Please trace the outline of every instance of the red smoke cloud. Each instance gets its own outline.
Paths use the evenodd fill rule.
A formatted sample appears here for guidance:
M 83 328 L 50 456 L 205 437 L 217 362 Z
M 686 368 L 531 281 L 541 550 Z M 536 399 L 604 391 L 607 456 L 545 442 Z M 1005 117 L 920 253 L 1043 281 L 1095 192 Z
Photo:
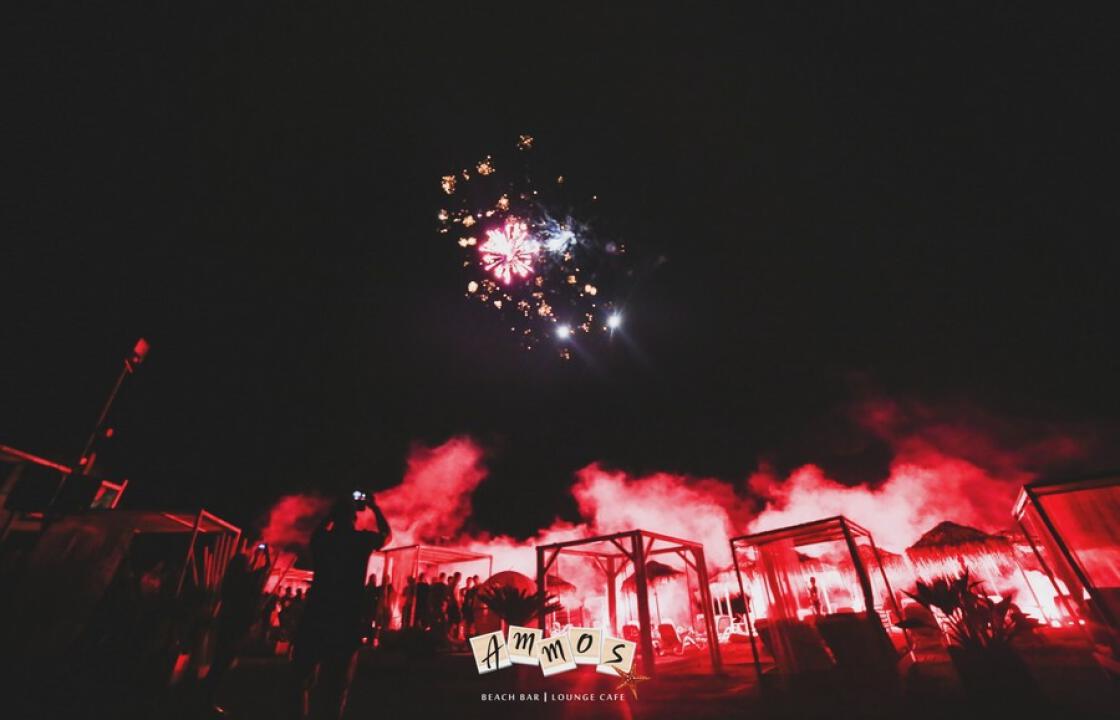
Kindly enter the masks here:
M 307 545 L 316 526 L 329 511 L 332 501 L 322 496 L 308 494 L 284 496 L 271 507 L 265 525 L 261 532 L 262 540 L 272 546 L 280 548 L 300 548 Z
M 804 465 L 783 478 L 765 467 L 739 483 L 662 473 L 636 477 L 592 463 L 577 472 L 571 490 L 581 516 L 574 522 L 558 520 L 529 539 L 464 534 L 473 492 L 487 476 L 483 450 L 469 437 L 455 437 L 434 448 L 413 446 L 401 484 L 377 495 L 394 531 L 393 546 L 421 543 L 454 545 L 494 554 L 494 571 L 513 569 L 530 575 L 535 572 L 535 545 L 635 529 L 644 529 L 703 543 L 709 565 L 717 569 L 729 565 L 728 537 L 842 514 L 870 529 L 879 544 L 899 552 L 943 519 L 949 519 L 993 532 L 1011 526 L 1011 507 L 1020 486 L 1034 477 L 1033 470 L 1084 455 L 1086 443 L 1067 435 L 999 420 L 958 407 L 940 410 L 916 404 L 907 405 L 879 400 L 858 405 L 854 418 L 860 427 L 890 444 L 894 452 L 888 476 L 850 487 L 829 478 L 819 466 Z M 294 542 L 311 530 L 305 518 L 327 510 L 323 499 L 287 496 L 272 511 L 265 539 Z
M 419 542 L 434 543 L 456 537 L 470 513 L 470 496 L 486 474 L 482 464 L 482 450 L 468 437 L 455 437 L 432 449 L 415 444 L 410 453 L 404 478 L 400 484 L 377 495 L 377 500 L 392 525 L 394 545 L 407 545 Z M 333 500 L 318 494 L 296 494 L 282 497 L 270 510 L 261 536 L 266 543 L 284 548 L 302 548 L 308 544 L 311 534 L 329 511 Z
M 589 530 L 596 535 L 638 529 L 648 530 L 671 536 L 704 543 L 707 562 L 715 567 L 730 564 L 729 538 L 745 525 L 751 515 L 751 504 L 738 495 L 730 484 L 717 480 L 658 473 L 642 477 L 630 477 L 622 472 L 605 470 L 596 463 L 579 470 L 572 492 Z
M 422 542 L 430 543 L 457 537 L 471 510 L 471 495 L 487 474 L 482 464 L 483 450 L 468 437 L 455 437 L 437 447 L 427 448 L 417 444 L 412 447 L 407 463 L 407 468 L 401 484 L 377 495 L 377 500 L 393 528 L 393 545 L 406 545 Z
M 749 526 L 752 533 L 842 514 L 867 528 L 879 545 L 897 551 L 903 550 L 940 521 L 947 519 L 989 530 L 1006 529 L 1011 523 L 1011 510 L 1018 488 L 1030 475 L 1021 474 L 1018 483 L 995 477 L 968 462 L 931 451 L 892 463 L 890 476 L 878 486 L 846 486 L 827 478 L 821 469 L 813 465 L 802 466 L 782 481 L 764 470 L 751 477 L 750 488 L 768 500 L 768 504 Z
M 951 520 L 991 532 L 1009 528 L 1013 524 L 1011 510 L 1020 487 L 1035 478 L 1038 472 L 1085 456 L 1089 441 L 1036 423 L 1007 421 L 962 403 L 947 407 L 873 399 L 858 405 L 853 413 L 856 423 L 890 445 L 894 452 L 888 478 L 852 487 L 833 481 L 816 465 L 804 465 L 783 480 L 767 469 L 760 470 L 749 481 L 750 490 L 767 501 L 766 507 L 750 525 L 751 532 L 774 528 L 842 514 L 871 530 L 878 544 L 900 552 L 941 520 Z

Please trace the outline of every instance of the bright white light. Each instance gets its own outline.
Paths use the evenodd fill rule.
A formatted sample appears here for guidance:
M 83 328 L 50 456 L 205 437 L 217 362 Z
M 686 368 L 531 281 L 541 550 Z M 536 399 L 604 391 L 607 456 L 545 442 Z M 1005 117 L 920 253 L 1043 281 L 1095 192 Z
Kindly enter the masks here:
M 570 230 L 564 229 L 557 232 L 548 234 L 544 244 L 547 250 L 554 253 L 559 253 L 564 251 L 575 240 L 575 235 Z
M 612 330 L 617 329 L 621 325 L 622 319 L 621 315 L 617 313 L 613 313 L 608 317 L 607 322 L 607 327 Z
M 569 338 L 571 334 L 571 329 L 568 325 L 562 324 L 557 327 L 556 331 L 556 335 L 559 339 L 563 340 Z

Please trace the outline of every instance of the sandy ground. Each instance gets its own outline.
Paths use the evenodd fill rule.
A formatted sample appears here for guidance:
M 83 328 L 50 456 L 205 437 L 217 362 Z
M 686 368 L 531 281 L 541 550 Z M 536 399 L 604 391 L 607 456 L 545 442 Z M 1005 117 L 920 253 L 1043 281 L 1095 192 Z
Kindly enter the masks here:
M 1047 701 L 1024 706 L 1012 698 L 996 698 L 990 706 L 979 707 L 965 699 L 947 655 L 926 652 L 904 670 L 904 680 L 895 687 L 850 688 L 824 685 L 783 688 L 757 682 L 748 646 L 724 646 L 724 673 L 713 676 L 706 654 L 694 653 L 660 663 L 657 676 L 639 685 L 639 697 L 617 699 L 617 681 L 586 668 L 544 679 L 536 667 L 517 667 L 479 677 L 468 654 L 452 654 L 413 659 L 378 651 L 363 652 L 352 693 L 347 720 L 371 718 L 529 718 L 533 720 L 649 719 L 760 717 L 767 718 L 965 718 L 1034 717 L 1073 718 L 1116 717 L 1117 688 L 1090 663 L 1077 643 L 1058 638 L 1024 652 Z M 289 677 L 284 660 L 244 660 L 232 674 L 224 701 L 230 717 L 260 720 L 286 717 Z
M 639 697 L 619 696 L 618 681 L 586 667 L 546 679 L 535 666 L 518 666 L 480 677 L 467 653 L 408 655 L 383 649 L 362 651 L 346 720 L 423 718 L 565 720 L 658 720 L 740 718 L 846 720 L 850 718 L 900 718 L 920 720 L 1109 718 L 1119 717 L 1120 694 L 1116 685 L 1092 661 L 1083 642 L 1076 635 L 1053 633 L 1021 651 L 1038 683 L 1039 698 L 1026 703 L 1015 697 L 996 697 L 984 706 L 966 698 L 944 648 L 934 646 L 918 655 L 915 663 L 903 662 L 896 680 L 876 683 L 841 682 L 833 676 L 792 685 L 775 682 L 773 673 L 756 678 L 748 644 L 723 646 L 724 671 L 713 675 L 706 652 L 689 651 L 684 657 L 663 659 L 654 678 L 639 685 Z M 0 674 L 12 686 L 4 688 L 0 719 L 51 720 L 58 718 L 158 718 L 162 720 L 198 720 L 215 717 L 199 704 L 197 692 L 187 683 L 157 697 L 139 691 L 150 672 L 140 665 L 123 672 L 106 662 L 100 670 L 76 661 L 47 672 L 32 668 Z M 288 720 L 295 709 L 294 677 L 286 658 L 242 658 L 228 677 L 219 698 L 231 720 Z

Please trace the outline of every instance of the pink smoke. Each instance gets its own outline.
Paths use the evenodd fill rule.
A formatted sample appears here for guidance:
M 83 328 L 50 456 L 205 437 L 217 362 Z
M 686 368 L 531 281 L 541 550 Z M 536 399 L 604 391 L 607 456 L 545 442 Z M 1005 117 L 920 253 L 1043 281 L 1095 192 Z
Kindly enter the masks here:
M 418 543 L 455 546 L 493 554 L 495 572 L 510 569 L 534 575 L 536 545 L 639 529 L 703 543 L 709 566 L 717 570 L 730 564 L 728 537 L 842 514 L 868 528 L 882 546 L 899 552 L 946 518 L 992 532 L 1011 526 L 1011 508 L 1020 486 L 1034 477 L 1034 469 L 1084 455 L 1086 443 L 1072 435 L 997 419 L 964 407 L 942 408 L 877 400 L 858 405 L 854 414 L 857 424 L 888 443 L 895 450 L 888 475 L 852 487 L 830 479 L 820 467 L 806 464 L 783 477 L 765 467 L 739 483 L 665 473 L 634 476 L 593 463 L 577 471 L 571 490 L 580 514 L 576 521 L 557 520 L 528 539 L 465 533 L 474 492 L 487 475 L 482 448 L 468 436 L 455 437 L 435 447 L 412 446 L 402 483 L 376 495 L 392 526 L 394 546 Z M 287 496 L 273 509 L 265 536 L 293 543 L 310 531 L 306 518 L 325 511 L 323 499 Z
M 412 447 L 407 463 L 407 469 L 400 485 L 377 494 L 377 500 L 390 522 L 393 532 L 393 544 L 398 546 L 423 542 L 432 543 L 456 537 L 471 513 L 471 495 L 487 474 L 482 464 L 483 450 L 469 437 L 454 437 L 437 447 L 431 449 L 418 444 Z
M 276 548 L 302 548 L 308 544 L 311 534 L 322 519 L 329 511 L 332 501 L 324 496 L 308 494 L 282 496 L 269 511 L 265 526 L 261 532 L 263 541 Z
M 753 475 L 749 482 L 752 490 L 768 500 L 767 506 L 748 526 L 752 533 L 839 515 L 845 516 L 868 529 L 879 545 L 895 551 L 903 550 L 940 521 L 947 519 L 989 530 L 997 530 L 1011 525 L 1011 508 L 1019 485 L 996 478 L 966 461 L 930 453 L 917 460 L 896 460 L 886 481 L 877 486 L 846 486 L 826 477 L 821 469 L 813 465 L 802 466 L 783 481 L 765 470 Z
M 737 495 L 731 484 L 716 480 L 661 473 L 640 477 L 631 477 L 620 471 L 607 471 L 597 464 L 592 464 L 577 472 L 577 481 L 572 490 L 588 528 L 593 534 L 604 534 L 640 529 L 703 543 L 708 564 L 715 566 L 730 564 L 729 538 L 748 521 L 751 515 L 751 504 Z
M 879 545 L 900 552 L 942 520 L 951 520 L 993 533 L 1013 526 L 1012 507 L 1021 486 L 1035 478 L 1038 471 L 1082 457 L 1088 452 L 1086 439 L 1033 423 L 1007 421 L 961 403 L 945 407 L 913 402 L 904 403 L 878 398 L 859 404 L 852 415 L 858 424 L 889 444 L 895 452 L 887 477 L 851 487 L 828 478 L 822 468 L 809 464 L 795 470 L 783 479 L 764 466 L 747 481 L 752 493 L 766 500 L 766 506 L 749 525 L 751 533 L 842 514 L 869 529 Z
M 444 543 L 459 536 L 461 528 L 469 516 L 471 494 L 487 474 L 482 465 L 483 450 L 468 437 L 454 437 L 436 447 L 428 448 L 418 444 L 412 447 L 401 483 L 375 496 L 390 522 L 393 534 L 392 544 L 397 546 L 419 543 Z M 262 536 L 264 541 L 279 547 L 292 548 L 306 547 L 314 530 L 330 510 L 333 499 L 310 493 L 288 495 L 281 498 L 270 508 Z

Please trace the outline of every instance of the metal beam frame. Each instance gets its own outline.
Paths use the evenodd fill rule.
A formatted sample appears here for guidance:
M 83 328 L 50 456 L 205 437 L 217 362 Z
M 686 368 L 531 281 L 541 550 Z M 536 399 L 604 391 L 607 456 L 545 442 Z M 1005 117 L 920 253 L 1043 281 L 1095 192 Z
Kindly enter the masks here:
M 1120 631 L 1120 627 L 1110 608 L 1100 595 L 1099 589 L 1095 587 L 1059 532 L 1040 501 L 1036 487 L 1028 485 L 1023 488 L 1024 493 L 1066 563 L 1093 601 L 1094 608 L 1107 625 L 1115 631 Z M 1060 490 L 1054 490 L 1053 493 L 1062 492 L 1072 492 L 1097 487 L 1083 485 L 1071 488 L 1072 483 L 1068 483 Z M 1033 549 L 1033 540 L 1024 528 L 1024 533 Z M 1020 511 L 1019 518 L 1024 514 Z M 1103 486 L 1111 483 L 1096 485 Z
M 561 554 L 573 555 L 590 559 L 606 578 L 610 632 L 616 635 L 618 631 L 616 579 L 627 563 L 633 564 L 635 592 L 638 610 L 639 630 L 639 649 L 643 671 L 652 677 L 655 673 L 656 661 L 653 649 L 652 620 L 650 616 L 648 579 L 646 575 L 646 564 L 651 557 L 663 554 L 677 554 L 685 564 L 685 577 L 687 582 L 689 568 L 697 575 L 705 619 L 705 623 L 713 672 L 722 673 L 722 662 L 716 630 L 703 544 L 652 532 L 638 529 L 623 532 L 537 546 L 537 596 L 542 608 L 547 597 L 547 574 Z M 585 550 L 578 547 L 600 543 L 613 545 L 617 550 Z M 542 612 L 537 619 L 538 626 L 548 635 L 546 617 Z M 654 547 L 658 542 L 665 543 L 667 547 Z M 690 615 L 692 606 L 691 593 L 689 593 Z

